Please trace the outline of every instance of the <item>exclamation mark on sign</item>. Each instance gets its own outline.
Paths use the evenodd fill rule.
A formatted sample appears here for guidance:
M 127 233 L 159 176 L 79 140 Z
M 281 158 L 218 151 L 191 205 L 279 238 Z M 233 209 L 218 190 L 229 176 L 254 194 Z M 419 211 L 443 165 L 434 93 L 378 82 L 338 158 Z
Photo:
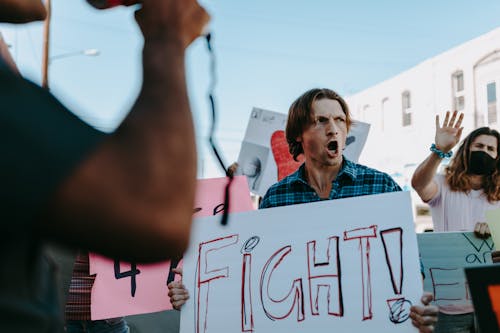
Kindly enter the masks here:
M 403 263 L 402 248 L 403 250 L 402 235 L 403 231 L 401 227 L 394 228 L 381 231 L 380 230 L 380 234 L 382 241 L 384 249 L 386 261 L 388 267 L 393 288 L 395 294 L 402 294 L 403 276 Z
M 403 229 L 398 227 L 380 231 L 380 234 L 384 249 L 386 261 L 393 289 L 395 294 L 400 295 L 402 294 L 404 273 L 403 268 L 403 257 L 402 253 L 403 249 Z M 395 324 L 399 324 L 409 319 L 411 302 L 401 295 L 399 297 L 388 299 L 387 302 L 389 309 L 389 320 Z

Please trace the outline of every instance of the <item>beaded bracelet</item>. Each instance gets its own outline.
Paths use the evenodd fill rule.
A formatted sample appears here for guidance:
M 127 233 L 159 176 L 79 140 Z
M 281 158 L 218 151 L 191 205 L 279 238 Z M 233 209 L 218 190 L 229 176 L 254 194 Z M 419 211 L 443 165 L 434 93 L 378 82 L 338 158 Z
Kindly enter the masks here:
M 452 156 L 453 152 L 450 150 L 449 152 L 445 153 L 437 148 L 437 146 L 433 143 L 430 148 L 430 152 L 431 151 L 439 156 L 439 158 L 449 158 Z

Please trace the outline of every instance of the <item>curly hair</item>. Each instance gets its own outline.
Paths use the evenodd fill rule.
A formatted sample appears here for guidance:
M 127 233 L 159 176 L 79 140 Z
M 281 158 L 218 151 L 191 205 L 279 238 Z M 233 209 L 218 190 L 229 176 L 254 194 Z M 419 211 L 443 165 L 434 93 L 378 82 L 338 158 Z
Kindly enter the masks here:
M 498 158 L 500 155 L 500 133 L 497 131 L 488 127 L 481 127 L 470 133 L 464 140 L 458 149 L 455 156 L 451 161 L 448 167 L 446 167 L 446 180 L 451 190 L 468 193 L 472 190 L 472 188 L 469 171 L 470 148 L 475 139 L 481 135 L 487 135 L 495 137 L 497 140 L 497 158 L 495 170 L 492 174 L 485 177 L 485 182 L 483 185 L 483 190 L 489 202 L 500 201 L 500 159 Z
M 304 93 L 294 101 L 290 107 L 286 127 L 286 137 L 289 147 L 289 151 L 293 156 L 293 157 L 296 162 L 298 156 L 303 153 L 303 148 L 301 143 L 297 142 L 297 138 L 302 134 L 304 130 L 314 122 L 312 105 L 316 100 L 327 99 L 335 100 L 339 102 L 343 111 L 346 116 L 346 121 L 347 131 L 349 131 L 352 122 L 348 106 L 344 99 L 334 91 L 326 88 L 314 88 Z

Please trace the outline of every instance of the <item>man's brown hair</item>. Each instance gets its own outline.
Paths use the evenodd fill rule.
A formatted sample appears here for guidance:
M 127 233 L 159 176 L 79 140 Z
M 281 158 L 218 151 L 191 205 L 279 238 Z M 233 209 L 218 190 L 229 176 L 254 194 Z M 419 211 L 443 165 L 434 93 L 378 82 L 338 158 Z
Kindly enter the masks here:
M 326 88 L 316 88 L 308 91 L 303 94 L 294 101 L 290 107 L 286 127 L 286 137 L 289 147 L 289 151 L 293 156 L 293 157 L 296 162 L 298 156 L 303 153 L 302 144 L 296 140 L 303 132 L 307 127 L 314 123 L 312 105 L 314 101 L 325 99 L 335 100 L 339 102 L 346 117 L 346 121 L 347 131 L 349 131 L 352 122 L 347 104 L 343 98 L 334 91 Z
M 470 148 L 475 139 L 481 135 L 487 135 L 495 137 L 497 141 L 497 157 L 495 169 L 491 175 L 485 176 L 485 181 L 483 185 L 483 190 L 489 202 L 492 202 L 500 200 L 500 162 L 500 136 L 499 132 L 488 127 L 481 127 L 470 133 L 464 140 L 457 151 L 455 156 L 451 161 L 449 165 L 446 169 L 446 180 L 452 191 L 458 191 L 467 193 L 471 191 L 472 187 L 470 180 L 469 166 L 470 152 L 471 154 Z

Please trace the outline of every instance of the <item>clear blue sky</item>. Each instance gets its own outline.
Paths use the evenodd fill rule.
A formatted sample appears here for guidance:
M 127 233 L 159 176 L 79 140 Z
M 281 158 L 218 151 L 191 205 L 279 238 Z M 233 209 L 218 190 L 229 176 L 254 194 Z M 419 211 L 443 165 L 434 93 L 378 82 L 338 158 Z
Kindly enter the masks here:
M 318 86 L 326 86 L 346 95 L 360 91 L 401 72 L 429 58 L 498 27 L 500 23 L 500 1 L 496 0 L 348 1 L 326 0 L 207 0 L 202 2 L 212 15 L 211 27 L 218 64 L 218 83 L 216 95 L 219 113 L 217 139 L 227 162 L 236 160 L 252 106 L 285 113 L 293 100 L 305 90 Z M 126 114 L 137 95 L 140 78 L 140 47 L 143 41 L 132 19 L 133 10 L 124 8 L 102 11 L 93 10 L 82 0 L 53 0 L 53 23 L 51 45 L 51 56 L 59 56 L 90 48 L 100 49 L 99 57 L 70 56 L 56 59 L 51 63 L 50 80 L 52 91 L 77 114 L 95 126 L 109 131 L 116 127 Z M 196 123 L 200 155 L 205 176 L 218 176 L 206 143 L 209 110 L 206 96 L 209 78 L 208 59 L 203 40 L 199 40 L 189 48 L 187 65 L 189 89 Z M 8 42 L 23 74 L 35 81 L 40 82 L 41 45 L 42 31 L 39 23 L 15 27 L 3 24 L 0 29 Z

